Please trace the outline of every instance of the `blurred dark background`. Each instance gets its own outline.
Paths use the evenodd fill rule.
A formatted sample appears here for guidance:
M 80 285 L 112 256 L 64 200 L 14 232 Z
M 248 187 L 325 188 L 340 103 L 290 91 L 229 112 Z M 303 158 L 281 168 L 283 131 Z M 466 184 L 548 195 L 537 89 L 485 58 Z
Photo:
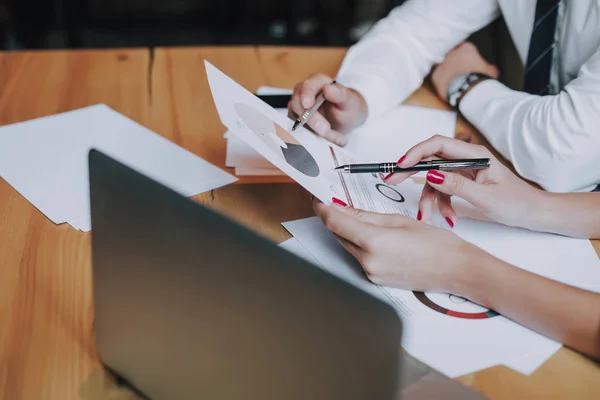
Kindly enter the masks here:
M 237 45 L 348 46 L 360 39 L 375 22 L 387 15 L 392 8 L 401 4 L 404 0 L 158 0 L 0 0 L 0 50 L 178 46 Z M 512 87 L 519 87 L 522 73 L 518 73 L 522 67 L 504 22 L 500 19 L 470 38 L 487 60 L 499 66 L 502 81 Z
M 338 46 L 346 46 L 356 41 L 376 21 L 387 14 L 395 6 L 401 4 L 404 0 L 298 0 L 292 1 L 270 0 L 13 0 L 0 0 L 0 46 L 4 49 L 68 48 L 81 47 L 89 48 L 118 47 L 200 45 L 241 45 L 248 44 Z

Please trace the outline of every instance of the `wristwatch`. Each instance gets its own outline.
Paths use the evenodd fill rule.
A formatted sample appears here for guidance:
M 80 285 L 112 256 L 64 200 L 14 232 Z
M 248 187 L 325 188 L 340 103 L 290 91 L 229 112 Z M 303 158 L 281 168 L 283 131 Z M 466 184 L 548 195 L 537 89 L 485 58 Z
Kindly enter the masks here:
M 447 93 L 448 98 L 448 102 L 453 108 L 458 108 L 460 102 L 467 92 L 478 83 L 485 80 L 494 79 L 489 76 L 484 74 L 476 73 L 464 73 L 466 74 L 461 74 L 452 79 L 449 85 Z

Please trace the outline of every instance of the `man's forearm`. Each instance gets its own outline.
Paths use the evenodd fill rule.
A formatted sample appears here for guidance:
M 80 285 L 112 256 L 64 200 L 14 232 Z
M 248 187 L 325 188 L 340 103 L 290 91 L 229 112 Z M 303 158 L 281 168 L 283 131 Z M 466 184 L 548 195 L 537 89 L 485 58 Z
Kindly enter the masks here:
M 511 162 L 521 176 L 538 184 L 548 191 L 557 192 L 590 191 L 600 182 L 600 170 L 593 167 L 600 149 L 600 134 L 598 130 L 600 123 L 600 49 L 583 65 L 577 78 L 572 81 L 558 94 L 549 96 L 539 96 L 513 90 L 496 81 L 490 80 L 483 82 L 475 87 L 465 95 L 460 104 L 460 111 L 488 140 L 492 146 Z
M 368 105 L 368 118 L 376 118 L 388 109 L 396 106 L 420 86 L 433 65 L 442 61 L 446 53 L 473 33 L 489 23 L 497 17 L 499 10 L 497 0 L 409 0 L 392 11 L 388 16 L 377 23 L 368 34 L 349 50 L 337 77 L 338 82 L 359 92 L 365 99 Z
M 472 268 L 457 289 L 457 294 L 490 308 L 515 321 L 593 358 L 600 359 L 600 294 L 590 292 L 569 286 L 528 272 L 510 265 L 482 251 L 472 257 Z

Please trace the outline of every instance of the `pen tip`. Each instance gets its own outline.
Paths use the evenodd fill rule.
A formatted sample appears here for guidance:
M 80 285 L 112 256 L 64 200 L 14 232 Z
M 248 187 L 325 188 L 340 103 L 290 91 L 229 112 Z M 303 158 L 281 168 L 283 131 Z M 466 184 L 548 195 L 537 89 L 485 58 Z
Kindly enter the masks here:
M 295 131 L 299 125 L 300 123 L 299 121 L 295 121 L 292 128 L 292 131 Z
M 338 166 L 340 167 L 336 167 L 335 170 L 339 170 L 344 169 L 344 166 Z

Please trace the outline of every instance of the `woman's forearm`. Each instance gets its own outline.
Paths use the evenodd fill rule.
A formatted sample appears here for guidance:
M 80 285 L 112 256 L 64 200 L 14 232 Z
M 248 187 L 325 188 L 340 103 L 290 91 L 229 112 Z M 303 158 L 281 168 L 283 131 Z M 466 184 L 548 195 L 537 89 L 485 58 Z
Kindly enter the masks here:
M 535 230 L 555 233 L 568 236 L 596 239 L 600 239 L 600 193 L 552 193 L 540 191 L 532 208 L 532 214 L 528 217 L 524 227 Z
M 478 251 L 470 259 L 473 263 L 467 275 L 463 274 L 463 280 L 457 288 L 457 293 L 498 312 L 507 317 L 542 334 L 558 341 L 593 358 L 600 359 L 600 294 L 579 289 L 533 274 L 508 264 L 482 251 Z

